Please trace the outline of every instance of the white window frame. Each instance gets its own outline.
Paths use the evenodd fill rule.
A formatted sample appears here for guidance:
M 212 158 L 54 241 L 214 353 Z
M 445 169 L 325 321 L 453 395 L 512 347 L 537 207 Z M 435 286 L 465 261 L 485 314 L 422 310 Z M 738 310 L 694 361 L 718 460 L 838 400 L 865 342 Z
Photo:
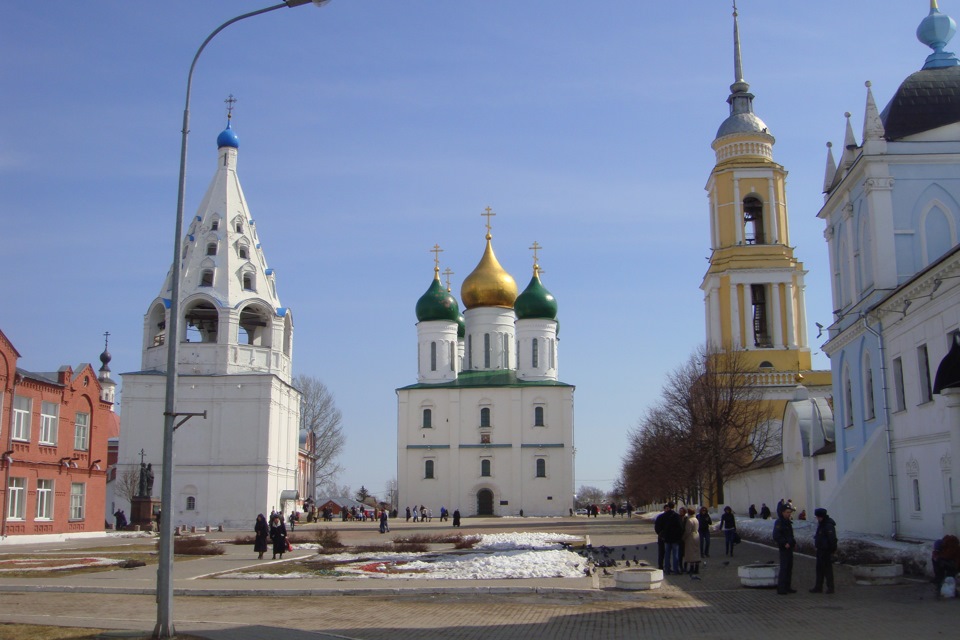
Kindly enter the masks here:
M 10 477 L 7 490 L 8 495 L 7 500 L 7 519 L 21 521 L 25 519 L 26 494 L 26 478 L 20 477 Z
M 54 480 L 50 479 L 37 479 L 36 520 L 42 520 L 46 521 L 53 520 Z
M 74 449 L 81 451 L 89 451 L 90 419 L 90 413 L 78 412 L 75 415 L 75 420 Z
M 70 520 L 85 520 L 85 483 L 71 483 L 70 498 Z
M 13 440 L 29 441 L 30 437 L 30 432 L 32 408 L 32 398 L 24 396 L 14 396 L 13 434 L 12 435 Z
M 50 445 L 57 445 L 59 414 L 59 404 L 45 401 L 41 403 L 41 419 L 39 439 L 39 444 Z

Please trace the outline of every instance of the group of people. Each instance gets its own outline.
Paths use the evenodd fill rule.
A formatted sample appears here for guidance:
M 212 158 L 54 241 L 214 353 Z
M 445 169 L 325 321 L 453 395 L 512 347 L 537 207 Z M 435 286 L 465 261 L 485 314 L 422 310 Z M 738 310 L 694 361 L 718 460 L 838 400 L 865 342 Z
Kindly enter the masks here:
M 258 553 L 258 559 L 263 559 L 264 553 L 268 550 L 267 539 L 271 540 L 273 552 L 273 559 L 282 558 L 284 552 L 291 550 L 290 544 L 287 538 L 287 533 L 282 514 L 275 511 L 271 513 L 269 522 L 262 512 L 257 516 L 254 529 L 255 534 L 254 551 Z
M 701 507 L 699 511 L 682 507 L 678 511 L 674 510 L 675 504 L 671 502 L 664 505 L 663 512 L 655 519 L 654 528 L 658 538 L 658 567 L 666 574 L 674 574 L 687 573 L 691 575 L 699 574 L 702 558 L 709 557 L 710 545 L 710 530 L 712 519 L 706 507 Z
M 814 545 L 816 553 L 816 575 L 814 587 L 808 590 L 812 593 L 822 593 L 833 594 L 835 590 L 832 555 L 837 551 L 838 541 L 835 522 L 824 508 L 818 508 L 813 512 L 818 524 L 814 537 Z M 773 529 L 773 540 L 778 547 L 779 557 L 779 567 L 777 593 L 781 595 L 788 595 L 797 592 L 792 586 L 793 557 L 797 544 L 793 531 L 792 518 L 794 510 L 791 501 L 781 501 L 777 508 L 778 516 Z
M 433 514 L 432 510 L 423 505 L 415 505 L 412 507 L 408 506 L 405 511 L 406 521 L 410 523 L 411 519 L 414 523 L 421 522 L 432 522 Z M 450 519 L 451 513 L 447 510 L 445 506 L 440 506 L 439 521 L 444 522 Z M 459 509 L 455 509 L 452 514 L 453 519 L 452 526 L 457 527 L 461 526 L 461 515 Z

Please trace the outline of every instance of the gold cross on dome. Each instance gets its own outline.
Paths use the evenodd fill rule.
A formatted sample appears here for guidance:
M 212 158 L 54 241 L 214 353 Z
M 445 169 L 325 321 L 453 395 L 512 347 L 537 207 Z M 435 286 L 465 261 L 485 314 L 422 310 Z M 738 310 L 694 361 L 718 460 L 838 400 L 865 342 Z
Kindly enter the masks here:
M 442 272 L 446 279 L 446 284 L 447 290 L 449 293 L 451 289 L 450 282 L 450 276 L 455 273 L 448 267 Z
M 490 218 L 496 215 L 488 205 L 483 213 L 481 213 L 481 216 L 485 216 L 487 219 L 486 225 L 487 235 L 489 236 L 492 228 L 490 222 Z
M 228 120 L 232 118 L 232 111 L 237 100 L 231 93 L 224 101 L 227 105 L 228 116 Z
M 440 248 L 439 244 L 435 244 L 433 248 L 429 251 L 435 254 L 435 272 L 439 272 L 439 253 L 443 252 L 444 250 Z

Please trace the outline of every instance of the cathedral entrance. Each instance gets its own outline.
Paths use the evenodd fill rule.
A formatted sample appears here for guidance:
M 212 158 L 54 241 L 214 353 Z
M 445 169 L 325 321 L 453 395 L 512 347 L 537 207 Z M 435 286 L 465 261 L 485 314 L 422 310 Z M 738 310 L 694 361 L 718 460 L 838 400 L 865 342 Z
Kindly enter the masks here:
M 478 516 L 490 516 L 494 515 L 493 504 L 493 492 L 489 489 L 481 489 L 477 495 L 478 504 L 477 511 Z

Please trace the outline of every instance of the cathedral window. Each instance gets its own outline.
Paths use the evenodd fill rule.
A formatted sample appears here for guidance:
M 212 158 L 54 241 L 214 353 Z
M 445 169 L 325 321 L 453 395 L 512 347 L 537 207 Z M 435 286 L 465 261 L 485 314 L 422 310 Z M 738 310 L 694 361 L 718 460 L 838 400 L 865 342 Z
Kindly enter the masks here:
M 196 498 L 193 496 L 187 496 L 186 501 L 186 511 L 196 511 Z
M 454 348 L 455 350 L 454 342 L 448 342 L 449 352 L 449 356 L 450 370 L 453 371 L 455 370 L 455 355 Z
M 201 276 L 199 286 L 204 287 L 209 287 L 213 286 L 214 276 L 214 271 L 211 269 L 206 269 L 201 272 Z
M 238 254 L 240 258 L 245 260 L 249 258 L 249 254 L 248 247 L 241 245 L 238 249 Z
M 430 343 L 430 371 L 437 371 L 437 345 L 435 341 Z
M 491 353 L 490 334 L 486 333 L 484 336 L 484 368 L 490 369 Z
M 746 244 L 765 244 L 763 224 L 763 203 L 755 197 L 750 196 L 744 199 L 743 204 L 745 232 Z
M 922 403 L 932 401 L 932 387 L 931 383 L 929 362 L 927 346 L 924 344 L 917 347 L 918 370 L 920 389 L 920 397 Z
M 532 339 L 532 365 L 531 365 L 534 369 L 539 367 L 539 342 L 537 338 Z
M 896 411 L 903 411 L 906 409 L 902 359 L 899 357 L 893 358 L 893 372 L 895 393 Z
M 468 370 L 473 370 L 472 353 L 472 334 L 467 336 L 467 366 Z
M 208 243 L 206 249 L 206 256 L 213 256 L 217 255 L 217 243 Z
M 271 347 L 271 337 L 270 314 L 262 307 L 252 303 L 241 310 L 238 326 L 238 343 L 252 346 Z
M 244 273 L 242 277 L 242 286 L 243 290 L 250 291 L 255 291 L 255 279 L 253 273 Z
M 844 427 L 852 427 L 854 423 L 853 420 L 853 412 L 852 387 L 849 372 L 849 370 L 844 370 L 844 377 L 843 399 L 844 403 Z
M 536 458 L 536 477 L 541 478 L 546 478 L 546 462 L 545 458 Z
M 422 428 L 432 428 L 432 409 L 428 408 L 424 408 L 422 416 Z
M 865 354 L 863 365 L 864 381 L 863 379 L 864 389 L 864 415 L 865 420 L 871 420 L 875 418 L 875 399 L 873 385 L 873 374 L 869 354 Z
M 751 291 L 753 310 L 753 321 L 754 343 L 756 347 L 765 348 L 773 347 L 767 324 L 766 286 L 762 284 L 751 284 Z
M 480 409 L 480 427 L 491 427 L 490 416 L 490 408 L 486 407 Z
M 426 460 L 424 464 L 424 479 L 435 479 L 435 466 L 433 460 Z
M 491 477 L 491 461 L 488 459 L 482 459 L 481 462 L 481 477 Z
M 545 426 L 544 419 L 544 406 L 535 406 L 534 409 L 534 426 Z
M 510 342 L 509 335 L 503 333 L 502 338 L 502 350 L 503 348 L 502 357 L 502 367 L 500 368 L 506 369 L 510 368 L 510 354 L 509 350 Z
M 238 233 L 243 233 L 243 223 L 239 220 L 238 219 L 235 223 L 235 231 Z
M 211 230 L 215 231 L 219 229 L 219 219 L 214 219 L 211 223 Z

